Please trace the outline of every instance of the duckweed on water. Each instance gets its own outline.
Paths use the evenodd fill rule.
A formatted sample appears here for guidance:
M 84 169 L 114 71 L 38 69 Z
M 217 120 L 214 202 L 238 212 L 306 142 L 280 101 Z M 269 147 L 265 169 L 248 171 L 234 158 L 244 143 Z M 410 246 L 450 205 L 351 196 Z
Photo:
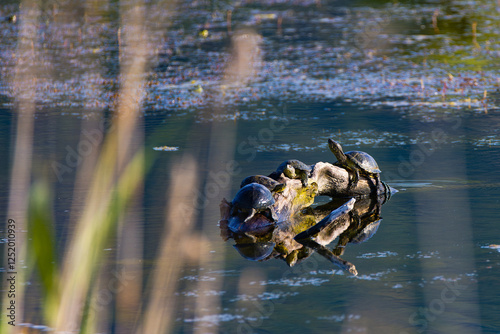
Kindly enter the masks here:
M 254 27 L 262 36 L 261 46 L 264 57 L 255 81 L 246 85 L 228 86 L 224 81 L 224 71 L 229 55 L 229 40 L 227 23 L 224 15 L 196 3 L 184 4 L 167 35 L 150 26 L 149 56 L 155 59 L 156 66 L 150 69 L 144 87 L 137 87 L 146 91 L 143 103 L 145 113 L 175 113 L 182 110 L 194 111 L 219 101 L 228 107 L 272 98 L 327 100 L 350 100 L 369 104 L 411 108 L 431 105 L 453 107 L 469 107 L 482 112 L 499 110 L 488 96 L 500 88 L 498 76 L 500 51 L 498 43 L 500 13 L 494 1 L 446 4 L 403 4 L 382 6 L 376 9 L 361 7 L 348 8 L 325 4 L 320 9 L 314 1 L 284 7 L 272 1 L 261 1 L 264 10 L 255 10 L 251 1 L 229 6 L 237 8 L 238 25 Z M 60 75 L 40 78 L 36 83 L 36 100 L 41 107 L 114 108 L 117 97 L 115 92 L 120 82 L 114 64 L 118 63 L 120 45 L 114 17 L 118 8 L 112 5 L 94 13 L 94 17 L 78 22 L 64 22 L 55 19 L 55 13 L 45 11 L 46 22 L 40 26 L 39 42 L 46 55 L 41 66 Z M 24 88 L 11 86 L 8 80 L 14 76 L 17 24 L 5 19 L 0 24 L 3 35 L 3 47 L 0 53 L 0 93 L 3 107 L 11 107 L 11 99 Z M 249 115 L 220 115 L 204 120 L 213 121 L 242 117 L 254 117 Z M 197 32 L 206 24 L 205 17 L 212 17 L 206 37 L 200 37 Z M 150 4 L 150 15 L 166 15 L 157 4 Z M 1 13 L 12 12 L 12 6 L 2 6 Z

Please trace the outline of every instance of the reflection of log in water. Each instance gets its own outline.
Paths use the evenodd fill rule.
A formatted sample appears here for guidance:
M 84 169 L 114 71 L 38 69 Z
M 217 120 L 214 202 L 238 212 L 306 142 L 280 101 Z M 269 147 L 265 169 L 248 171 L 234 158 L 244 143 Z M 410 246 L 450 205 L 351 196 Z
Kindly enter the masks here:
M 244 258 L 255 261 L 261 261 L 273 258 L 280 258 L 286 261 L 288 265 L 292 266 L 310 256 L 314 250 L 331 262 L 357 276 L 357 272 L 354 265 L 340 258 L 322 244 L 328 244 L 349 228 L 351 219 L 349 213 L 353 208 L 356 201 L 353 197 L 344 204 L 327 214 L 320 222 L 316 223 L 318 218 L 313 212 L 305 213 L 300 212 L 293 216 L 289 221 L 276 225 L 273 230 L 265 234 L 260 233 L 249 235 L 247 231 L 243 233 L 235 233 L 228 227 L 230 220 L 236 218 L 230 216 L 230 203 L 224 200 L 221 204 L 221 217 L 220 226 L 222 239 L 227 240 L 232 237 L 236 242 L 235 247 Z
M 314 250 L 331 262 L 354 275 L 357 275 L 357 270 L 353 264 L 335 255 L 334 253 L 324 246 L 312 239 L 312 237 L 316 236 L 332 225 L 335 221 L 350 212 L 354 208 L 355 199 L 353 198 L 340 207 L 333 211 L 322 220 L 305 231 L 298 234 L 294 239 L 306 247 L 308 247 Z M 344 224 L 343 227 L 350 226 L 348 225 Z M 342 228 L 342 231 L 346 229 Z
M 330 250 L 324 246 L 319 244 L 311 239 L 304 239 L 300 241 L 304 246 L 311 248 L 328 260 L 342 269 L 347 271 L 354 275 L 358 275 L 355 265 L 337 256 Z
M 340 207 L 333 211 L 327 216 L 319 222 L 310 228 L 305 231 L 298 234 L 294 239 L 298 241 L 315 236 L 321 232 L 327 227 L 331 225 L 335 220 L 344 215 L 353 209 L 355 201 L 355 199 L 353 198 Z

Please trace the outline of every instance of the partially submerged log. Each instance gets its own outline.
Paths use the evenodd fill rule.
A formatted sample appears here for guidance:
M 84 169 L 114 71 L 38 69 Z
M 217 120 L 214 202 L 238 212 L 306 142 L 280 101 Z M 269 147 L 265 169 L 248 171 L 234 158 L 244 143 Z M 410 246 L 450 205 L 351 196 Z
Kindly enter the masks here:
M 354 197 L 359 199 L 364 198 L 385 196 L 391 194 L 386 194 L 390 189 L 381 182 L 379 178 L 368 177 L 361 175 L 358 182 L 354 188 L 349 188 L 350 177 L 348 173 L 345 169 L 329 163 L 321 162 L 312 165 L 311 170 L 308 176 L 307 184 L 305 187 L 300 179 L 291 179 L 283 174 L 272 173 L 270 177 L 280 183 L 285 185 L 281 190 L 273 193 L 274 201 L 273 210 L 276 214 L 277 220 L 275 223 L 289 222 L 289 220 L 303 209 L 312 205 L 316 196 L 321 195 L 330 196 L 334 198 L 345 198 Z M 272 225 L 272 221 L 266 221 L 266 217 L 260 216 L 255 216 L 260 219 L 248 221 L 249 225 L 253 224 L 260 229 L 253 234 L 261 234 L 263 226 L 267 231 L 269 225 Z M 236 232 L 233 227 L 233 232 L 251 233 L 252 226 L 247 226 L 233 218 L 233 226 L 239 226 Z M 229 215 L 232 204 L 224 199 L 221 204 L 221 209 Z M 224 215 L 221 210 L 221 216 L 226 216 Z
M 355 275 L 357 274 L 354 265 L 340 258 L 347 243 L 354 243 L 358 240 L 366 240 L 376 232 L 377 225 L 369 225 L 380 219 L 380 207 L 390 196 L 393 189 L 382 182 L 377 174 L 360 174 L 357 183 L 350 187 L 352 176 L 344 168 L 325 162 L 318 162 L 310 167 L 296 160 L 290 160 L 280 165 L 277 172 L 273 172 L 268 176 L 252 176 L 245 179 L 242 184 L 260 183 L 267 188 L 264 198 L 273 197 L 275 201 L 254 214 L 239 213 L 238 200 L 234 204 L 223 199 L 220 206 L 221 214 L 220 226 L 223 239 L 233 238 L 236 242 L 235 247 L 241 255 L 248 259 L 260 261 L 275 257 L 282 258 L 291 266 L 311 255 L 315 251 L 340 267 Z M 333 198 L 332 202 L 315 208 L 311 207 L 317 195 L 329 196 Z M 339 237 L 338 246 L 332 251 L 324 247 Z M 292 164 L 300 174 L 284 168 L 288 163 Z M 242 194 L 247 194 L 245 189 L 236 196 L 241 199 Z M 258 193 L 251 192 L 250 195 L 260 197 Z

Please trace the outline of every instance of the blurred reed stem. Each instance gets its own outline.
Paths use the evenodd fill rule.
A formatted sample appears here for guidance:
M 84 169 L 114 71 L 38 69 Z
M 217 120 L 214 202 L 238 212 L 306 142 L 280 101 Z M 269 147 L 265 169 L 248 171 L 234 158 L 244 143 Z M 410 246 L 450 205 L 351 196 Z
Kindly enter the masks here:
M 188 247 L 196 247 L 200 246 L 189 241 L 194 221 L 194 206 L 195 192 L 198 182 L 196 163 L 191 156 L 186 156 L 174 166 L 170 172 L 171 186 L 167 194 L 169 202 L 166 212 L 166 218 L 161 245 L 161 250 L 156 259 L 156 266 L 148 286 L 149 294 L 149 301 L 146 307 L 142 323 L 138 326 L 136 333 L 168 333 L 172 325 L 172 316 L 176 304 L 174 295 L 180 272 L 185 263 L 186 256 L 185 251 Z
M 100 156 L 82 215 L 65 260 L 61 281 L 61 299 L 57 314 L 50 322 L 52 327 L 58 330 L 74 330 L 74 324 L 79 324 L 82 313 L 81 305 L 85 303 L 86 299 L 90 292 L 90 283 L 95 272 L 103 249 L 111 236 L 116 234 L 120 217 L 126 210 L 136 190 L 143 182 L 144 172 L 144 153 L 142 148 L 135 153 L 131 143 L 141 137 L 136 134 L 137 119 L 141 106 L 143 81 L 146 64 L 146 54 L 147 40 L 144 28 L 144 14 L 142 5 L 138 3 L 133 8 L 127 8 L 122 17 L 122 36 L 125 46 L 121 50 L 125 55 L 119 57 L 127 62 L 121 66 L 121 79 L 118 108 L 114 120 L 115 130 L 108 134 Z
M 33 146 L 33 137 L 35 106 L 34 100 L 38 68 L 34 47 L 37 37 L 36 23 L 40 15 L 39 3 L 35 0 L 25 0 L 21 2 L 22 14 L 19 21 L 19 36 L 16 53 L 17 61 L 15 68 L 15 75 L 11 83 L 15 96 L 15 107 L 17 114 L 17 121 L 15 133 L 15 145 L 10 180 L 9 201 L 8 206 L 7 219 L 14 219 L 16 223 L 16 269 L 17 273 L 16 298 L 16 320 L 24 319 L 24 291 L 26 286 L 24 283 L 31 272 L 22 265 L 26 263 L 26 243 L 25 236 L 28 201 L 31 178 L 31 170 Z M 7 324 L 5 313 L 2 311 L 2 321 L 0 321 L 0 333 L 11 333 L 16 331 L 14 327 Z M 9 302 L 7 294 L 2 294 L 2 310 L 4 310 Z M 7 292 L 6 286 L 7 282 L 3 281 L 3 290 Z M 7 264 L 7 251 L 3 262 Z

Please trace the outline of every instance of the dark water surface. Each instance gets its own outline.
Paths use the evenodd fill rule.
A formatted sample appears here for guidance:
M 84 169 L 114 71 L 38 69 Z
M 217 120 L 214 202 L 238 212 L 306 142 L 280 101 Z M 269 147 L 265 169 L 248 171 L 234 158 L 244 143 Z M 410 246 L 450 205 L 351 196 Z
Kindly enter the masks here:
M 497 225 L 500 202 L 500 81 L 499 8 L 494 1 L 415 1 L 393 5 L 383 1 L 343 3 L 319 1 L 285 3 L 245 1 L 233 10 L 235 25 L 250 27 L 260 36 L 263 55 L 256 79 L 248 85 L 223 87 L 222 72 L 229 59 L 227 29 L 224 16 L 212 16 L 209 38 L 199 38 L 198 31 L 212 11 L 203 5 L 181 5 L 185 18 L 176 19 L 165 40 L 159 41 L 158 58 L 148 77 L 143 114 L 140 121 L 148 157 L 155 158 L 141 196 L 142 207 L 136 221 L 144 234 L 143 259 L 129 258 L 144 266 L 146 274 L 154 267 L 163 229 L 172 165 L 187 152 L 195 158 L 200 178 L 194 234 L 203 236 L 207 246 L 202 266 L 186 261 L 177 282 L 173 333 L 500 333 L 500 230 Z M 381 179 L 399 190 L 382 208 L 382 221 L 376 234 L 367 242 L 347 245 L 343 258 L 357 265 L 358 277 L 347 274 L 316 254 L 290 269 L 284 261 L 251 262 L 241 257 L 232 246 L 232 240 L 225 242 L 219 237 L 219 204 L 222 198 L 232 199 L 244 176 L 271 173 L 283 160 L 298 159 L 310 164 L 320 161 L 336 161 L 327 146 L 328 137 L 340 141 L 345 149 L 370 152 L 382 170 Z M 79 147 L 81 125 L 100 118 L 97 108 L 109 111 L 116 79 L 116 43 L 111 22 L 102 18 L 98 26 L 72 22 L 103 38 L 103 45 L 77 45 L 64 57 L 65 65 L 52 58 L 52 70 L 62 74 L 39 80 L 33 161 L 35 174 L 47 169 L 54 184 L 57 243 L 61 250 L 72 235 L 71 216 L 82 209 L 71 204 L 84 196 L 73 191 L 76 168 L 59 178 L 50 162 L 67 160 L 69 150 Z M 0 99 L 1 173 L 1 208 L 6 211 L 16 118 L 13 99 L 15 92 L 8 80 L 13 74 L 16 27 L 2 20 Z M 41 325 L 39 298 L 35 295 L 29 298 L 27 324 Z M 102 69 L 97 77 L 85 72 L 96 56 Z M 18 10 L 15 3 L 2 7 L 2 16 Z M 229 161 L 239 164 L 236 172 L 225 173 Z M 431 20 L 437 8 L 439 12 L 437 32 Z M 162 146 L 178 147 L 172 152 L 152 150 Z M 472 23 L 477 22 L 478 32 L 473 43 Z M 276 30 L 278 16 L 284 17 L 281 31 Z M 66 49 L 63 42 L 47 47 Z M 102 17 L 115 16 L 114 7 Z M 224 2 L 212 2 L 219 6 L 229 6 Z M 35 278 L 29 284 L 38 286 Z
M 351 127 L 332 122 L 342 130 L 339 141 L 361 141 L 345 148 L 369 151 L 376 159 L 383 172 L 381 178 L 400 190 L 382 209 L 383 220 L 376 234 L 367 242 L 347 247 L 343 258 L 355 264 L 359 272 L 359 277 L 347 275 L 316 254 L 291 269 L 282 261 L 275 260 L 264 263 L 252 263 L 240 257 L 231 246 L 231 242 L 212 245 L 213 261 L 217 261 L 219 252 L 225 255 L 225 264 L 216 263 L 214 271 L 209 266 L 196 274 L 186 271 L 181 279 L 186 289 L 178 293 L 186 299 L 195 298 L 201 293 L 221 295 L 221 304 L 219 310 L 202 317 L 187 317 L 185 308 L 178 313 L 179 327 L 187 330 L 193 323 L 205 326 L 210 323 L 217 324 L 223 332 L 232 332 L 235 326 L 245 332 L 293 332 L 298 331 L 319 332 L 424 332 L 497 332 L 499 327 L 496 298 L 499 293 L 496 275 L 500 262 L 500 254 L 495 245 L 500 237 L 496 224 L 500 198 L 498 171 L 500 156 L 497 147 L 477 145 L 473 141 L 474 133 L 488 131 L 488 126 L 471 126 L 477 119 L 467 118 L 458 128 L 401 121 L 397 110 L 370 110 L 354 105 L 331 106 L 332 112 L 325 113 L 323 106 L 313 109 L 305 104 L 291 105 L 289 109 L 301 109 L 300 118 L 314 117 L 326 118 L 346 112 L 355 120 L 362 112 L 385 113 L 386 117 L 373 117 L 372 130 L 381 133 L 390 129 L 402 137 L 421 136 L 425 138 L 438 128 L 447 136 L 447 141 L 430 150 L 433 141 L 422 141 L 426 144 L 400 143 L 363 144 L 362 127 Z M 235 195 L 240 180 L 247 175 L 272 172 L 273 162 L 295 157 L 309 163 L 334 160 L 326 148 L 324 137 L 339 137 L 335 132 L 328 134 L 328 124 L 312 120 L 299 122 L 277 134 L 276 142 L 303 145 L 300 149 L 282 150 L 276 147 L 262 150 L 234 176 L 230 194 Z M 240 122 L 238 133 L 243 139 L 256 133 L 265 122 Z M 192 280 L 214 280 L 217 290 L 199 291 Z M 217 221 L 217 209 L 204 218 Z M 244 154 L 235 160 L 243 161 Z

